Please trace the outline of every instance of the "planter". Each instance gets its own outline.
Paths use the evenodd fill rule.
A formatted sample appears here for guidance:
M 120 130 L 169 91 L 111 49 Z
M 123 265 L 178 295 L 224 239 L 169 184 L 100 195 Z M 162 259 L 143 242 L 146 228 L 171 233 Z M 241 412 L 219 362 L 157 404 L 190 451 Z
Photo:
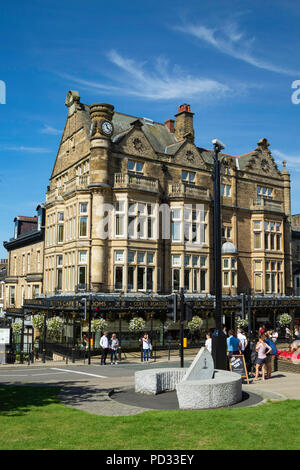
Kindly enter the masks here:
M 300 363 L 296 364 L 288 360 L 286 360 L 278 358 L 272 358 L 272 370 L 274 371 L 285 372 L 296 373 L 300 374 Z

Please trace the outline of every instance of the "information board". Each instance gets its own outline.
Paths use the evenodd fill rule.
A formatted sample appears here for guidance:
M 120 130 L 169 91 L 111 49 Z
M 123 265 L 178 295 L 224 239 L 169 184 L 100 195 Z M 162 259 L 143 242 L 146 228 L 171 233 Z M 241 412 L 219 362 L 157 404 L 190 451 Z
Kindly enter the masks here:
M 10 328 L 0 328 L 0 344 L 9 344 L 10 342 Z
M 230 368 L 231 371 L 239 374 L 242 378 L 246 378 L 248 385 L 249 383 L 248 374 L 244 356 L 242 355 L 232 355 L 229 362 Z

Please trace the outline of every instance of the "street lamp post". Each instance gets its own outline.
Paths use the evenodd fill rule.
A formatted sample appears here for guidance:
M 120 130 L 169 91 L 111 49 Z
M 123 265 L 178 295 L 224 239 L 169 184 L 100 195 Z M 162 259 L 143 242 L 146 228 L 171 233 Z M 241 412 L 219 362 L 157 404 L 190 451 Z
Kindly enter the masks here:
M 214 362 L 214 366 L 216 369 L 227 370 L 227 363 L 226 350 L 227 352 L 226 336 L 222 329 L 222 278 L 221 255 L 221 216 L 220 171 L 220 167 L 219 154 L 221 150 L 225 148 L 224 144 L 216 139 L 213 139 L 214 151 L 214 172 L 213 176 L 214 186 L 214 265 L 215 287 L 215 312 L 216 328 L 212 335 L 212 354 Z

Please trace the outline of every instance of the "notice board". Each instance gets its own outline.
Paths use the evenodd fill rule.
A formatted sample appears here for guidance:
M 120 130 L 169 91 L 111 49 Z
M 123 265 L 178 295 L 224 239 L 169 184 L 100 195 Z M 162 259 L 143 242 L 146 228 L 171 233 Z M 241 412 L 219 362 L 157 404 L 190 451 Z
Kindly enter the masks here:
M 230 368 L 231 371 L 239 374 L 242 378 L 246 378 L 248 385 L 249 383 L 248 374 L 244 356 L 242 355 L 232 355 L 230 358 L 229 362 Z

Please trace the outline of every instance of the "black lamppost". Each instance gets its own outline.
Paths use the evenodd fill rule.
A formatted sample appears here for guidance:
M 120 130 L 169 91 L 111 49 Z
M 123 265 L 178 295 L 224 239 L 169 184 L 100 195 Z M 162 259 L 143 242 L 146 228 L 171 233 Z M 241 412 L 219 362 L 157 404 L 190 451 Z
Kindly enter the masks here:
M 227 370 L 227 360 L 226 353 L 227 351 L 226 336 L 222 329 L 222 277 L 221 254 L 221 216 L 220 169 L 219 152 L 226 147 L 218 139 L 213 139 L 214 151 L 214 171 L 213 175 L 214 187 L 214 265 L 215 287 L 215 312 L 216 328 L 212 335 L 212 354 L 214 362 L 214 366 L 216 369 Z

